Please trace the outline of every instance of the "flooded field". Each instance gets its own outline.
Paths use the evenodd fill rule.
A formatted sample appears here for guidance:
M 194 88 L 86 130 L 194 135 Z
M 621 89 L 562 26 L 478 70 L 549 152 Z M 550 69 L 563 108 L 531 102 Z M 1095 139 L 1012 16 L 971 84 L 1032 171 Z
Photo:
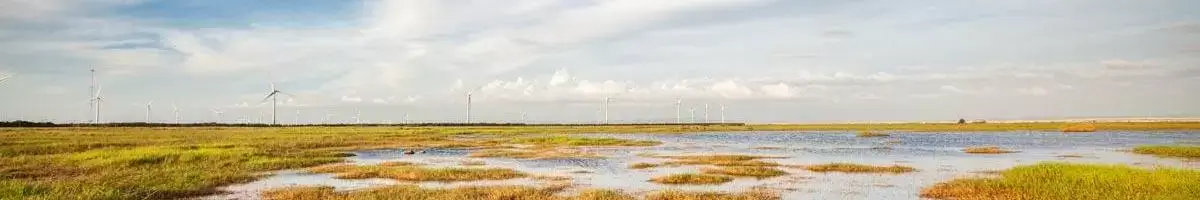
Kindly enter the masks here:
M 426 149 L 406 155 L 406 149 L 358 151 L 345 161 L 357 165 L 371 165 L 395 161 L 412 162 L 434 167 L 493 168 L 507 168 L 531 174 L 532 177 L 495 181 L 443 182 L 405 182 L 388 179 L 364 179 L 350 180 L 336 179 L 333 175 L 291 170 L 277 172 L 266 178 L 249 183 L 222 187 L 227 193 L 205 199 L 254 199 L 264 190 L 293 186 L 331 186 L 342 191 L 397 184 L 416 184 L 425 187 L 449 187 L 495 185 L 545 185 L 554 182 L 573 185 L 567 193 L 589 188 L 617 189 L 633 194 L 668 189 L 679 189 L 693 191 L 743 191 L 755 187 L 763 187 L 780 191 L 784 199 L 917 199 L 921 188 L 955 178 L 984 176 L 988 173 L 1016 166 L 1047 161 L 1082 163 L 1122 164 L 1144 167 L 1165 166 L 1194 169 L 1200 168 L 1200 162 L 1133 154 L 1126 151 L 1137 145 L 1189 143 L 1200 143 L 1200 135 L 1193 132 L 1106 132 L 1075 134 L 1071 133 L 1022 131 L 1016 132 L 927 133 L 893 133 L 880 137 L 859 137 L 853 132 L 746 132 L 671 134 L 590 134 L 578 136 L 660 141 L 661 145 L 642 147 L 579 147 L 585 152 L 597 154 L 603 158 L 537 159 L 471 158 L 472 149 Z M 768 178 L 736 178 L 729 183 L 709 185 L 667 185 L 649 182 L 651 178 L 670 174 L 698 172 L 704 166 L 688 165 L 667 165 L 633 170 L 629 166 L 636 163 L 662 163 L 672 160 L 661 156 L 674 155 L 711 155 L 715 154 L 774 156 L 760 160 L 782 164 L 777 168 L 786 171 L 787 175 Z M 820 173 L 807 170 L 802 166 L 837 162 L 876 165 L 901 165 L 916 168 L 914 173 L 859 173 L 851 174 L 836 172 Z M 979 146 L 993 146 L 1017 152 L 1001 154 L 966 154 L 962 149 Z M 544 177 L 570 177 L 550 180 Z

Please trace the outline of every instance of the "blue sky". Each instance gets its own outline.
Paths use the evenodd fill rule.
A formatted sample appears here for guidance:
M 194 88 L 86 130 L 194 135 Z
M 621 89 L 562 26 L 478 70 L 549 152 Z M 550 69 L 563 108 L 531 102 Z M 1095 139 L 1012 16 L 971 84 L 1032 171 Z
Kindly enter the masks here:
M 558 1 L 546 0 L 485 1 L 481 0 L 334 0 L 270 1 L 196 0 L 3 0 L 0 5 L 0 71 L 14 76 L 0 84 L 0 119 L 79 121 L 88 119 L 88 69 L 97 68 L 105 100 L 103 121 L 143 121 L 147 102 L 154 101 L 150 113 L 156 121 L 173 121 L 176 109 L 184 122 L 265 118 L 270 107 L 260 101 L 272 82 L 291 96 L 281 98 L 280 120 L 286 122 L 352 121 L 356 115 L 364 121 L 423 121 L 462 121 L 466 92 L 473 92 L 476 121 L 515 121 L 523 111 L 533 121 L 586 122 L 598 120 L 601 99 L 613 97 L 610 114 L 613 121 L 675 121 L 674 101 L 682 99 L 684 119 L 694 107 L 701 119 L 707 103 L 714 121 L 724 103 L 729 120 L 757 122 L 897 121 L 971 119 L 1024 119 L 1151 116 L 1192 117 L 1200 114 L 1200 69 L 1200 14 L 1193 10 L 1200 2 L 1177 0 L 1123 1 L 969 1 L 697 0 L 675 1 L 597 0 Z

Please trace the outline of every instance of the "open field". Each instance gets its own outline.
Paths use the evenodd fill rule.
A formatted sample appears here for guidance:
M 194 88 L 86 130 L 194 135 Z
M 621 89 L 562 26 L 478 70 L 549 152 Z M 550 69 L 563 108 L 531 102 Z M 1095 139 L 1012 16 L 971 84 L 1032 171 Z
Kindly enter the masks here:
M 1066 124 L 1056 123 L 1008 124 L 902 124 L 744 125 L 683 126 L 675 125 L 614 126 L 491 126 L 469 127 L 236 127 L 146 128 L 124 127 L 96 128 L 0 128 L 0 199 L 163 199 L 201 196 L 216 193 L 219 186 L 248 182 L 265 176 L 264 172 L 286 169 L 299 169 L 340 162 L 354 150 L 401 148 L 443 148 L 448 147 L 534 151 L 539 148 L 562 149 L 591 146 L 633 147 L 658 145 L 657 141 L 632 140 L 609 138 L 586 138 L 558 135 L 581 133 L 670 133 L 712 131 L 835 131 L 890 130 L 939 132 L 962 131 L 1007 131 L 1030 130 L 1056 131 Z M 730 166 L 774 166 L 779 164 L 748 157 L 676 157 L 662 164 Z M 1097 130 L 1200 130 L 1200 123 L 1096 123 Z M 394 177 L 398 174 L 440 174 L 441 179 L 454 180 L 454 176 L 416 166 L 388 166 L 387 169 L 356 169 L 377 174 L 368 177 Z M 525 145 L 534 147 L 516 148 L 507 145 Z

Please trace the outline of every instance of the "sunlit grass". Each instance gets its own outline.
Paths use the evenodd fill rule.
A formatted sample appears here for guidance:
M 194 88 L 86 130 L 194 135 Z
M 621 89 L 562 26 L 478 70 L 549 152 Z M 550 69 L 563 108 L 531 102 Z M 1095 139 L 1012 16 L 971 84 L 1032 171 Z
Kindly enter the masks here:
M 647 141 L 631 140 L 611 138 L 571 137 L 567 136 L 550 136 L 546 137 L 515 138 L 508 141 L 509 143 L 518 144 L 538 145 L 549 146 L 652 146 L 661 144 L 661 142 L 655 141 Z
M 999 147 L 993 146 L 981 146 L 977 147 L 968 147 L 964 149 L 963 148 L 963 152 L 971 154 L 996 154 L 1013 153 L 1017 151 L 1015 151 L 1003 149 Z
M 833 172 L 856 173 L 904 173 L 917 171 L 916 169 L 911 167 L 897 165 L 887 166 L 875 166 L 858 164 L 844 163 L 831 163 L 827 164 L 804 166 L 805 169 L 815 172 Z
M 662 176 L 653 178 L 649 181 L 656 183 L 667 184 L 678 184 L 699 185 L 720 184 L 728 182 L 732 180 L 732 178 L 724 176 L 713 175 L 699 174 L 673 174 L 671 175 Z
M 664 163 L 666 165 L 703 165 L 726 166 L 779 166 L 778 163 L 757 160 L 759 159 L 768 158 L 783 158 L 785 157 L 764 156 L 742 155 L 696 155 L 674 156 L 662 156 L 652 155 L 648 157 L 663 158 L 673 159 L 672 160 Z
M 600 158 L 601 156 L 591 153 L 573 149 L 559 148 L 540 148 L 538 149 L 489 149 L 479 150 L 471 153 L 468 157 L 485 158 L 503 158 L 526 159 L 555 159 L 578 158 Z
M 562 186 L 536 187 L 526 186 L 470 186 L 444 189 L 436 188 L 423 188 L 415 186 L 399 185 L 342 192 L 335 191 L 332 187 L 323 186 L 315 187 L 298 187 L 284 188 L 267 191 L 262 194 L 263 198 L 269 200 L 369 200 L 392 199 L 417 200 L 582 200 L 633 200 L 638 198 L 618 190 L 594 189 L 584 189 L 574 196 L 555 195 L 566 188 Z M 748 191 L 736 193 L 687 191 L 675 190 L 657 191 L 646 194 L 642 199 L 651 200 L 775 200 L 780 199 L 779 193 L 768 189 L 754 188 Z
M 310 172 L 317 173 L 330 173 L 334 174 L 336 178 L 349 179 L 386 178 L 404 181 L 440 181 L 444 182 L 455 181 L 499 180 L 518 178 L 528 176 L 524 173 L 510 169 L 494 168 L 487 169 L 479 168 L 431 168 L 408 166 L 358 166 L 342 164 L 330 165 L 316 167 L 309 169 Z
M 1174 145 L 1148 145 L 1144 146 L 1139 146 L 1134 148 L 1133 153 L 1154 155 L 1161 156 L 1177 157 L 1188 158 L 1200 158 L 1200 146 Z
M 1200 171 L 1192 170 L 1160 168 L 1156 169 L 1142 169 L 1125 166 L 1054 163 L 1041 163 L 1033 165 L 1015 167 L 1000 173 L 998 178 L 977 178 L 959 179 L 937 184 L 921 190 L 921 196 L 926 198 L 971 200 L 976 199 L 1094 199 L 1168 199 L 1200 199 L 1200 179 Z
M 787 172 L 773 168 L 767 167 L 754 167 L 737 166 L 733 167 L 707 168 L 701 169 L 701 172 L 707 174 L 725 175 L 732 176 L 741 176 L 748 177 L 765 178 L 785 175 L 788 174 Z
M 1078 124 L 1068 124 L 1063 126 L 1060 130 L 1063 132 L 1097 132 L 1097 126 L 1091 123 L 1080 123 Z

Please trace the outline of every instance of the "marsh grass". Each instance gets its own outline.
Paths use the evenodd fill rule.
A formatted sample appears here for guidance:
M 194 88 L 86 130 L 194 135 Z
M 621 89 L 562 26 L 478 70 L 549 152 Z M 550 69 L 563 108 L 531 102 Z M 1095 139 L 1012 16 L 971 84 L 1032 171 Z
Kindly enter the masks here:
M 1200 146 L 1180 145 L 1146 145 L 1140 146 L 1134 148 L 1132 152 L 1139 154 L 1146 154 L 1151 155 L 1172 157 L 1191 158 L 1200 158 Z
M 702 192 L 675 190 L 670 190 L 654 192 L 647 195 L 645 199 L 648 200 L 773 200 L 782 199 L 778 192 L 762 188 L 753 188 L 747 192 L 735 193 L 711 192 Z
M 328 186 L 314 187 L 300 187 L 284 188 L 267 191 L 262 193 L 263 198 L 269 200 L 367 200 L 390 199 L 419 200 L 633 200 L 638 198 L 618 190 L 594 189 L 584 189 L 575 196 L 561 196 L 555 194 L 565 190 L 564 186 L 537 187 L 523 186 L 472 186 L 444 189 L 428 188 L 406 185 L 400 185 L 343 192 L 339 192 Z M 645 195 L 644 199 L 649 200 L 775 200 L 780 199 L 779 193 L 768 189 L 755 188 L 745 192 L 735 193 L 713 192 L 703 192 L 672 190 L 653 192 Z
M 525 177 L 528 176 L 524 173 L 510 169 L 494 168 L 429 168 L 410 166 L 358 166 L 343 164 L 329 165 L 311 168 L 307 171 L 315 173 L 330 173 L 334 174 L 336 178 L 349 179 L 386 178 L 403 181 L 438 181 L 442 182 L 463 181 L 492 180 L 502 180 Z
M 659 164 L 649 163 L 637 163 L 629 165 L 629 168 L 634 169 L 643 169 L 652 168 L 660 166 Z
M 857 137 L 862 137 L 866 138 L 873 137 L 886 137 L 890 136 L 889 134 L 871 131 L 861 131 L 856 134 Z
M 481 166 L 486 165 L 486 162 L 478 160 L 464 160 L 459 162 L 459 164 L 463 166 Z
M 381 166 L 388 166 L 392 167 L 399 166 L 419 166 L 423 164 L 421 164 L 412 162 L 400 161 L 388 161 L 390 162 L 385 162 L 378 164 Z
M 970 154 L 998 154 L 1013 153 L 1017 151 L 1015 151 L 1003 149 L 999 147 L 993 146 L 981 146 L 977 147 L 968 147 L 964 149 L 963 148 L 963 152 Z
M 805 169 L 815 172 L 833 172 L 856 173 L 907 173 L 916 171 L 916 169 L 911 167 L 897 165 L 887 166 L 876 166 L 847 163 L 829 163 L 831 164 L 826 164 L 805 166 Z
M 661 142 L 655 141 L 647 141 L 631 140 L 611 138 L 570 137 L 569 136 L 551 136 L 547 137 L 514 138 L 507 142 L 514 144 L 521 144 L 547 146 L 652 146 L 661 144 Z
M 673 159 L 663 164 L 668 165 L 703 165 L 726 166 L 779 166 L 778 163 L 763 161 L 757 159 L 772 158 L 785 158 L 787 157 L 764 156 L 742 155 L 697 155 L 675 156 L 668 156 L 652 155 L 651 157 Z
M 1080 123 L 1078 124 L 1068 124 L 1063 126 L 1060 130 L 1063 132 L 1097 132 L 1097 126 L 1091 123 Z
M 962 199 L 966 200 L 979 199 L 1113 199 L 1200 199 L 1200 174 L 1199 170 L 1172 169 L 1168 168 L 1142 169 L 1126 166 L 1112 165 L 1073 164 L 1049 162 L 1016 167 L 999 173 L 998 178 L 975 178 L 959 179 L 941 183 L 924 189 L 920 193 L 920 197 L 940 199 Z
M 701 172 L 705 174 L 725 175 L 732 176 L 751 177 L 760 178 L 766 178 L 780 176 L 788 174 L 787 172 L 773 168 L 767 167 L 756 167 L 737 166 L 733 167 L 705 168 L 701 169 Z
M 732 181 L 732 178 L 724 176 L 713 175 L 699 174 L 673 174 L 671 175 L 662 176 L 653 178 L 649 181 L 651 182 L 663 184 L 675 184 L 698 185 L 705 185 L 720 184 Z

